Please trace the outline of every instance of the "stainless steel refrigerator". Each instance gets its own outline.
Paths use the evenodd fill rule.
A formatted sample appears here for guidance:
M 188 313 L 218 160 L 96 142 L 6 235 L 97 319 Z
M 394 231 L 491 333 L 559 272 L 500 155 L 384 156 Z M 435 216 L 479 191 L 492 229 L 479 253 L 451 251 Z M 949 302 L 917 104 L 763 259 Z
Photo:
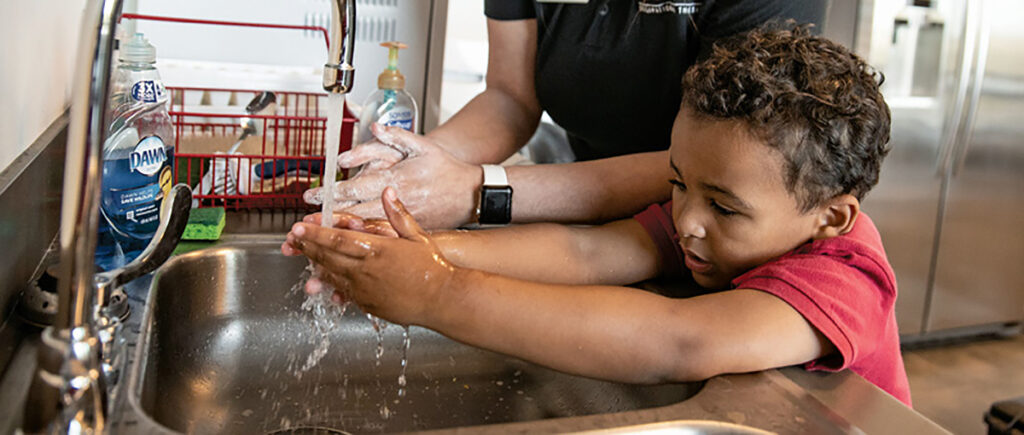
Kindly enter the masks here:
M 883 167 L 879 185 L 870 193 L 862 206 L 879 228 L 898 281 L 897 317 L 905 340 L 1018 329 L 1024 315 L 1024 55 L 1024 4 L 1017 0 L 968 0 L 934 1 L 862 1 L 859 8 L 857 50 L 887 75 L 883 90 L 893 112 L 892 150 Z

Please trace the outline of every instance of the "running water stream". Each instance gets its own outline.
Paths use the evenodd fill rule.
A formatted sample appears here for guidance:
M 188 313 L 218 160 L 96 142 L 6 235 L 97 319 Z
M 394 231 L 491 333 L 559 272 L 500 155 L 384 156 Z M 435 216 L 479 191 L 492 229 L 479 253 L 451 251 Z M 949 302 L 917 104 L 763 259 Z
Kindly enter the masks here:
M 331 92 L 328 96 L 327 123 L 324 139 L 324 150 L 325 154 L 324 175 L 321 183 L 322 211 L 321 226 L 329 228 L 333 226 L 333 213 L 335 205 L 334 186 L 337 175 L 337 159 L 339 151 L 341 128 L 344 111 L 345 95 L 340 93 Z
M 320 196 L 322 202 L 321 225 L 327 228 L 333 227 L 336 202 L 334 194 L 335 181 L 337 177 L 337 165 L 345 98 L 343 94 L 333 93 L 328 94 L 327 121 L 324 142 L 325 161 Z M 301 378 L 303 373 L 313 368 L 327 352 L 330 345 L 330 330 L 339 325 L 349 303 L 347 300 L 339 307 L 331 302 L 331 296 L 335 291 L 328 283 L 321 281 L 325 289 L 317 295 L 308 295 L 301 308 L 311 313 L 315 330 L 311 340 L 315 341 L 316 346 L 303 365 L 295 370 L 294 374 Z M 410 341 L 408 326 L 404 326 L 403 333 L 401 371 L 398 379 L 400 399 L 405 395 L 407 357 Z M 368 313 L 366 315 L 377 335 L 376 366 L 380 365 L 383 352 L 384 330 L 388 323 Z M 381 411 L 382 418 L 388 419 L 391 413 L 386 404 L 386 399 Z M 313 277 L 317 277 L 318 273 L 311 263 L 307 269 Z M 304 276 L 299 285 L 303 285 L 308 276 Z
M 325 158 L 324 173 L 321 190 L 322 201 L 321 226 L 331 228 L 334 222 L 333 215 L 336 202 L 334 195 L 335 181 L 337 177 L 337 159 L 339 152 L 342 118 L 343 120 L 345 98 L 343 94 L 330 92 L 328 98 L 327 123 L 324 142 L 325 148 Z M 383 352 L 383 330 L 388 325 L 385 321 L 367 313 L 368 318 L 377 334 L 377 349 L 375 354 L 378 366 Z M 333 292 L 334 288 L 325 288 L 324 293 L 329 295 Z
M 323 141 L 325 157 L 324 174 L 321 181 L 322 215 L 321 225 L 328 228 L 332 227 L 335 202 L 333 194 L 337 171 L 337 163 L 345 98 L 345 94 L 330 92 L 328 96 L 327 115 L 327 123 Z M 302 374 L 314 367 L 327 352 L 330 345 L 330 330 L 339 323 L 347 305 L 343 305 L 339 310 L 332 306 L 331 299 L 333 288 L 326 288 L 316 295 L 308 295 L 301 308 L 312 313 L 315 335 L 311 339 L 317 341 L 315 349 L 307 358 L 305 363 L 294 374 L 301 378 Z M 314 277 L 317 277 L 317 271 L 311 261 L 306 270 Z M 304 274 L 299 283 L 303 284 L 309 277 Z

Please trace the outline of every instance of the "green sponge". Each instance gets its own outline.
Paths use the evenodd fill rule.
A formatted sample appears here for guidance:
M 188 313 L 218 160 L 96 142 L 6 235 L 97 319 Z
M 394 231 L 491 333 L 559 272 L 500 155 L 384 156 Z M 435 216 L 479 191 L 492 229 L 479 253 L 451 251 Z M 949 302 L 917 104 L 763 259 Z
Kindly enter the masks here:
M 191 210 L 187 224 L 182 237 L 183 240 L 218 240 L 225 225 L 226 219 L 225 209 L 221 207 L 219 208 L 196 208 Z

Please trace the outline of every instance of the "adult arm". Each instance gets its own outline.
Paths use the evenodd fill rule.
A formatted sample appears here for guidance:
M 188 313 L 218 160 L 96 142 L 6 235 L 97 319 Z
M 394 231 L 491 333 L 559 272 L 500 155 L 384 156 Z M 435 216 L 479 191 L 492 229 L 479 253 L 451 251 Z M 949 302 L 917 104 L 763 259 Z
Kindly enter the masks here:
M 673 176 L 669 164 L 669 156 L 667 151 L 625 155 L 592 161 L 563 164 L 511 166 L 506 168 L 510 185 L 513 189 L 512 216 L 514 222 L 575 222 L 584 223 L 603 222 L 634 214 L 651 204 L 667 201 L 671 195 L 671 186 L 668 182 Z
M 500 162 L 512 155 L 528 141 L 537 127 L 542 111 L 536 96 L 534 80 L 537 39 L 537 25 L 535 19 L 504 21 L 488 19 L 488 65 L 486 75 L 486 89 L 474 98 L 446 122 L 426 135 L 455 157 L 463 162 L 475 164 Z
M 506 168 L 510 185 L 513 190 L 512 221 L 518 223 L 547 221 L 592 223 L 604 222 L 634 214 L 650 204 L 665 201 L 670 197 L 671 189 L 668 181 L 672 176 L 666 151 L 633 154 L 594 161 L 555 165 L 525 165 Z M 375 125 L 372 129 L 382 143 L 400 151 L 407 157 L 388 168 L 360 172 L 356 177 L 337 183 L 335 189 L 336 200 L 343 205 L 343 211 L 369 218 L 381 218 L 385 215 L 379 198 L 384 187 L 395 187 L 403 201 L 424 227 L 431 229 L 455 228 L 474 222 L 479 193 L 483 178 L 480 166 L 469 164 L 454 158 L 429 139 L 418 136 L 396 127 L 382 127 Z M 344 154 L 339 157 L 339 164 L 355 166 L 369 162 Z M 319 195 L 320 189 L 307 191 L 307 198 Z
M 541 113 L 534 86 L 534 71 L 536 51 L 536 20 L 488 21 L 490 47 L 486 90 L 471 101 L 450 120 L 426 136 L 418 136 L 396 129 L 373 128 L 378 139 L 341 155 L 338 164 L 348 169 L 369 163 L 369 167 L 354 178 L 336 183 L 336 198 L 345 211 L 367 217 L 384 217 L 379 198 L 384 186 L 394 186 L 415 216 L 428 228 L 454 228 L 474 222 L 482 173 L 478 163 L 499 163 L 524 145 L 534 131 Z M 514 222 L 556 221 L 561 222 L 599 222 L 630 215 L 651 203 L 667 200 L 670 190 L 665 182 L 671 175 L 664 159 L 653 153 L 565 165 L 543 165 L 509 168 L 509 178 L 514 190 L 512 209 Z M 315 204 L 319 191 L 314 189 L 305 196 Z

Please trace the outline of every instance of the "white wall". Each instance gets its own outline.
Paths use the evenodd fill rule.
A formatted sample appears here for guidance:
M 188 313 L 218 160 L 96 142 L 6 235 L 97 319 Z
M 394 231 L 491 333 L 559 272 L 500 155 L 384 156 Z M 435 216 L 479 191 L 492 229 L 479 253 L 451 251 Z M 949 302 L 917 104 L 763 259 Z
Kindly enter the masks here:
M 0 170 L 4 169 L 34 141 L 67 107 L 71 92 L 70 79 L 76 50 L 80 23 L 85 4 L 85 0 L 1 0 L 0 5 L 0 94 Z
M 474 97 L 485 89 L 484 76 L 486 72 L 488 51 L 486 24 L 486 18 L 483 11 L 483 2 L 479 0 L 449 0 L 442 84 L 440 122 L 444 122 L 460 109 Z

